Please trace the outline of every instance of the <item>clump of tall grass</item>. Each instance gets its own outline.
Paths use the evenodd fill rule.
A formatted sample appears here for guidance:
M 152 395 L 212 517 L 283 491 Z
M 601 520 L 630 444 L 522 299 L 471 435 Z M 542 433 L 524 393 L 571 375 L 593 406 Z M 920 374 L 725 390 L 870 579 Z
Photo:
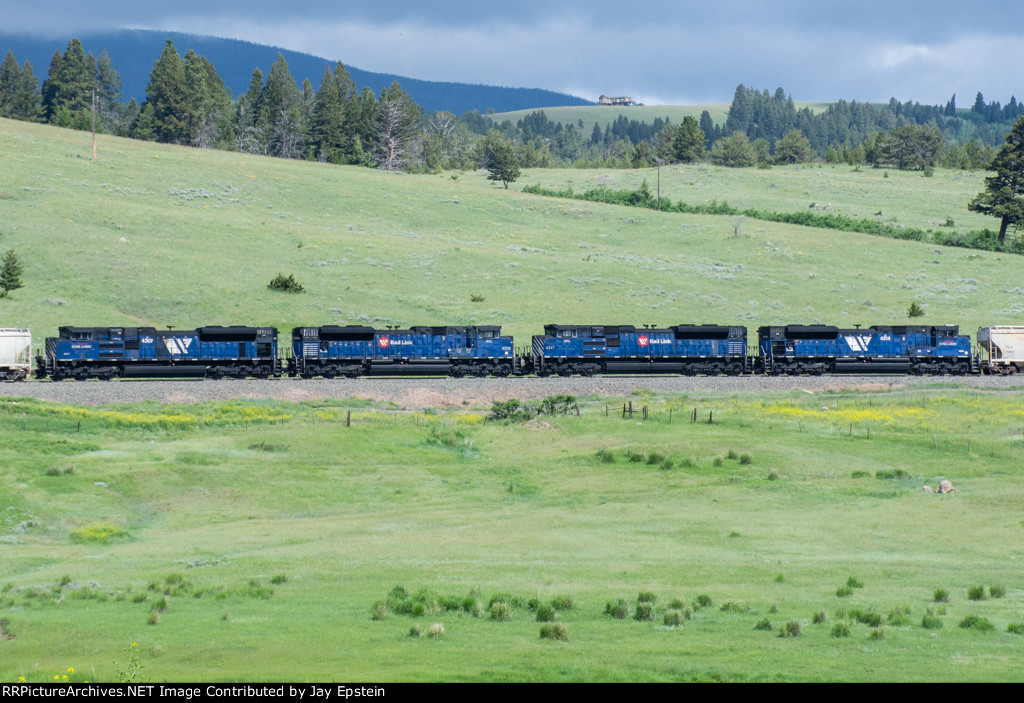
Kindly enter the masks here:
M 984 632 L 991 631 L 994 629 L 994 625 L 990 621 L 983 617 L 975 615 L 968 615 L 959 623 L 959 627 L 965 629 L 973 629 Z
M 938 616 L 927 612 L 922 618 L 921 626 L 925 629 L 941 629 L 943 626 L 943 620 Z
M 711 607 L 713 604 L 712 599 L 709 595 L 705 594 L 701 594 L 696 597 L 695 602 L 695 607 L 699 609 Z
M 773 627 L 771 620 L 766 617 L 758 621 L 755 625 L 754 629 L 758 631 L 772 631 Z
M 876 627 L 869 635 L 870 639 L 875 640 L 880 640 L 884 639 L 884 628 L 880 627 Z
M 389 609 L 386 601 L 381 600 L 376 602 L 371 609 L 371 619 L 377 621 L 385 619 L 389 613 Z
M 850 629 L 848 624 L 844 622 L 836 622 L 831 631 L 831 636 L 837 638 L 842 638 L 850 636 Z
M 823 624 L 827 619 L 827 611 L 823 610 L 815 612 L 812 618 L 812 624 Z
M 676 609 L 674 610 L 669 610 L 664 613 L 663 622 L 665 626 L 672 627 L 680 627 L 683 623 L 684 617 L 681 610 Z
M 1009 623 L 1007 626 L 1007 633 L 1020 635 L 1024 635 L 1024 622 L 1020 623 Z
M 985 586 L 973 586 L 968 588 L 967 596 L 969 600 L 978 601 L 986 599 L 985 590 Z
M 540 639 L 551 639 L 559 641 L 568 641 L 568 630 L 567 626 L 561 623 L 552 623 L 544 625 L 540 628 Z
M 657 598 L 656 594 L 650 591 L 640 591 L 637 598 L 638 602 L 644 602 L 653 604 L 657 602 Z
M 539 604 L 536 613 L 536 620 L 539 622 L 551 622 L 555 620 L 557 616 L 556 610 L 553 606 L 545 604 Z
M 444 627 L 442 623 L 433 623 L 429 630 L 429 636 L 434 639 L 440 639 L 444 634 Z
M 574 609 L 575 605 L 574 599 L 570 596 L 566 595 L 560 595 L 553 598 L 550 605 L 557 610 L 566 611 Z
M 948 590 L 943 588 L 939 588 L 934 590 L 933 595 L 933 601 L 939 603 L 947 603 L 950 599 L 950 595 Z
M 1004 586 L 1000 585 L 993 585 L 989 587 L 989 594 L 991 598 L 1001 598 L 1005 596 L 1006 590 Z
M 788 637 L 798 637 L 802 634 L 800 622 L 793 620 L 791 620 L 781 627 L 779 631 L 779 637 L 785 638 Z
M 597 456 L 599 460 L 603 463 L 614 463 L 615 459 L 614 452 L 609 449 L 602 449 L 597 452 Z
M 852 609 L 854 610 L 849 611 L 849 617 L 859 623 L 868 625 L 872 627 L 879 627 L 882 622 L 882 618 L 881 614 L 868 610 Z
M 605 614 L 617 619 L 625 619 L 628 615 L 629 610 L 627 602 L 623 599 L 619 598 L 614 601 L 609 601 L 606 605 Z
M 643 601 L 638 602 L 634 613 L 634 619 L 638 621 L 651 621 L 654 617 L 654 612 L 653 603 Z
M 911 611 L 910 606 L 906 604 L 902 604 L 892 609 L 891 609 L 887 617 L 888 624 L 895 626 L 909 625 L 911 621 L 910 617 Z
M 511 620 L 512 606 L 508 603 L 503 601 L 493 602 L 490 608 L 490 617 L 492 620 L 502 622 Z

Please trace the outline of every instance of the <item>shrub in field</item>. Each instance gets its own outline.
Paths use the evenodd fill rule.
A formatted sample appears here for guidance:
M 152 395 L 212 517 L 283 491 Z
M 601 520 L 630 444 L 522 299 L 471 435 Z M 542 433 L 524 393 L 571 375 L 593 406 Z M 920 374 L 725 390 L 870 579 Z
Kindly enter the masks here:
M 739 461 L 740 465 L 748 465 L 752 464 L 752 455 L 745 453 L 739 456 Z
M 712 607 L 712 600 L 710 596 L 706 594 L 701 594 L 696 597 L 695 601 L 695 605 L 698 609 L 703 608 Z
M 682 612 L 679 610 L 670 610 L 665 612 L 663 622 L 665 626 L 675 627 L 682 626 L 684 618 Z
M 846 585 L 837 588 L 836 592 L 836 596 L 841 598 L 850 596 L 853 592 L 852 588 Z
M 635 449 L 631 449 L 627 451 L 627 459 L 631 462 L 636 463 L 640 463 L 645 461 L 646 457 L 644 453 Z
M 870 478 L 872 474 L 868 471 L 862 470 L 856 470 L 851 473 L 851 478 L 855 479 L 866 478 Z
M 565 611 L 572 610 L 575 606 L 574 600 L 571 596 L 565 595 L 560 595 L 553 598 L 550 605 L 557 610 Z
M 1001 585 L 993 585 L 989 587 L 989 594 L 991 598 L 1001 598 L 1005 596 L 1005 587 Z
M 642 601 L 637 604 L 634 615 L 634 619 L 638 621 L 653 621 L 654 613 L 653 603 Z
M 684 607 L 685 603 L 684 599 L 680 598 L 674 598 L 668 602 L 668 607 L 671 609 L 680 610 Z
M 657 465 L 661 463 L 667 461 L 664 455 L 658 452 L 650 452 L 647 456 L 647 465 Z
M 949 591 L 947 589 L 939 588 L 934 590 L 933 597 L 933 601 L 936 602 L 947 603 L 950 599 Z
M 762 619 L 757 622 L 754 629 L 760 631 L 770 631 L 774 628 L 770 619 L 766 617 Z
M 849 611 L 849 617 L 860 623 L 868 625 L 872 627 L 879 627 L 882 622 L 882 616 L 878 613 L 869 610 L 867 611 L 856 609 Z
M 863 588 L 864 584 L 861 580 L 854 576 L 849 576 L 848 580 L 846 585 L 852 589 Z
M 615 459 L 613 450 L 607 449 L 602 449 L 597 452 L 598 459 L 603 463 L 614 463 Z
M 510 604 L 503 601 L 492 603 L 490 610 L 490 616 L 492 620 L 499 621 L 507 621 L 511 620 L 512 608 Z
M 1007 626 L 1007 632 L 1013 634 L 1024 635 L 1024 622 L 1020 623 L 1009 623 Z
M 377 601 L 371 609 L 371 618 L 376 621 L 385 619 L 389 615 L 389 610 L 386 601 Z
M 719 609 L 723 612 L 730 612 L 734 613 L 745 612 L 748 608 L 742 604 L 731 601 L 728 601 L 721 605 Z
M 850 629 L 848 624 L 844 622 L 837 622 L 833 627 L 831 631 L 831 636 L 838 638 L 848 637 L 850 634 Z
M 970 615 L 961 620 L 958 627 L 965 629 L 974 629 L 985 632 L 993 630 L 994 626 L 990 621 L 983 617 L 975 615 Z
M 289 274 L 286 278 L 283 274 L 279 274 L 267 285 L 268 289 L 281 292 L 292 293 L 303 293 L 304 287 L 296 281 L 293 274 Z
M 540 639 L 551 639 L 561 641 L 568 641 L 568 629 L 563 623 L 550 623 L 542 626 L 540 630 Z
M 895 626 L 909 625 L 911 621 L 910 616 L 911 612 L 910 605 L 902 604 L 890 610 L 887 619 L 888 624 Z
M 827 612 L 823 610 L 816 612 L 811 620 L 815 624 L 823 624 L 827 619 Z
M 943 622 L 940 617 L 932 614 L 927 614 L 923 616 L 921 625 L 925 629 L 941 629 L 943 626 Z
M 606 604 L 605 613 L 616 619 L 625 619 L 628 615 L 629 610 L 627 602 L 621 598 L 614 601 L 610 601 Z
M 271 583 L 275 585 L 279 585 L 284 584 L 287 580 L 287 576 L 283 574 L 279 574 L 271 577 Z
M 429 633 L 430 638 L 439 639 L 444 635 L 444 627 L 442 623 L 433 623 L 430 628 Z
M 555 608 L 550 605 L 541 604 L 537 606 L 536 619 L 539 622 L 551 622 L 555 620 L 557 616 Z
M 799 621 L 791 620 L 781 627 L 779 633 L 779 637 L 797 637 L 801 636 L 801 627 Z
M 970 600 L 978 601 L 986 599 L 985 590 L 985 586 L 974 586 L 968 588 L 967 598 Z
M 726 458 L 730 460 L 736 460 L 740 457 L 739 456 L 735 450 L 730 449 L 727 454 Z
M 880 627 L 876 627 L 869 635 L 870 639 L 875 640 L 880 640 L 884 639 L 884 628 Z
M 421 634 L 421 628 L 418 623 L 411 626 L 409 633 L 409 637 L 419 637 Z
M 641 591 L 638 595 L 638 602 L 656 603 L 658 597 L 653 592 L 647 591 Z

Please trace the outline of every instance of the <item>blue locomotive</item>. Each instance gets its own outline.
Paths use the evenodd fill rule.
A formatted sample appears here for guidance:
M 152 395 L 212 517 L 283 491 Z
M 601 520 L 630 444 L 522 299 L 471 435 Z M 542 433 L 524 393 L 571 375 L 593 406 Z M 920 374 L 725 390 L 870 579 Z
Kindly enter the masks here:
M 957 325 L 925 326 L 874 326 L 867 328 L 844 329 L 825 325 L 762 326 L 758 329 L 759 349 L 756 365 L 758 372 L 773 375 L 783 374 L 796 375 L 804 374 L 845 373 L 863 374 L 880 373 L 959 375 L 978 372 L 977 358 L 972 354 L 970 336 L 960 335 Z
M 365 326 L 295 327 L 292 333 L 292 357 L 289 361 L 289 374 L 306 378 L 321 376 L 326 378 L 371 375 L 396 375 L 507 376 L 521 372 L 512 337 L 502 336 L 500 326 L 482 325 L 478 326 L 417 326 L 406 329 L 379 330 Z
M 539 376 L 579 374 L 585 376 L 607 373 L 667 373 L 691 375 L 738 375 L 752 370 L 752 363 L 747 354 L 747 329 L 741 326 L 699 325 L 678 325 L 666 328 L 637 328 L 631 325 L 568 325 L 550 324 L 545 326 L 545 335 L 533 336 L 531 367 Z
M 150 327 L 81 327 L 65 326 L 58 329 L 59 336 L 45 340 L 45 354 L 37 360 L 37 375 L 55 380 L 70 379 L 82 380 L 93 378 L 104 380 L 119 377 L 181 377 L 238 378 L 248 377 L 267 378 L 280 373 L 277 344 L 277 329 L 272 327 L 208 326 L 190 330 L 160 330 Z

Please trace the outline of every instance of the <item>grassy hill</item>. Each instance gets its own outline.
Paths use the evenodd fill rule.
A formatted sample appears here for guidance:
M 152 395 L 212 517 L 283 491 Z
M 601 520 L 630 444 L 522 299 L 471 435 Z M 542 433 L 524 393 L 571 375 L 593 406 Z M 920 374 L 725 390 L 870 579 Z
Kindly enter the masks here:
M 17 398 L 0 400 L 0 679 L 113 681 L 136 655 L 145 680 L 579 681 L 1020 680 L 1024 601 L 1021 579 L 1020 393 L 937 388 L 921 391 L 739 394 L 713 397 L 638 393 L 627 400 L 650 411 L 647 420 L 606 411 L 627 399 L 581 398 L 579 415 L 540 418 L 525 424 L 483 423 L 484 410 L 411 412 L 361 401 L 228 401 L 195 405 L 80 407 Z M 100 137 L 96 164 L 84 133 L 0 120 L 0 249 L 14 248 L 26 263 L 25 286 L 0 302 L 3 326 L 31 325 L 38 343 L 62 324 L 265 324 L 498 322 L 524 341 L 546 322 L 654 323 L 900 322 L 910 301 L 923 305 L 929 322 L 1020 323 L 1024 310 L 1019 257 L 782 225 L 732 221 L 530 196 L 492 184 L 481 174 L 409 176 Z M 918 226 L 953 218 L 957 228 L 985 225 L 963 205 L 981 186 L 981 174 L 855 172 L 816 166 L 761 171 L 684 167 L 661 170 L 662 190 L 674 200 L 720 200 L 781 210 L 818 206 Z M 526 172 L 521 184 L 632 187 L 655 172 Z M 307 292 L 288 296 L 265 288 L 276 273 L 293 273 Z M 542 638 L 539 617 L 551 604 L 569 639 Z M 941 497 L 922 489 L 950 478 L 959 492 Z
M 707 110 L 716 124 L 723 124 L 727 118 L 730 103 L 686 106 L 670 106 L 650 105 L 625 107 L 613 106 L 567 106 L 539 108 L 550 121 L 565 124 L 575 124 L 582 118 L 586 130 L 590 130 L 596 122 L 603 129 L 621 115 L 628 119 L 651 124 L 657 118 L 668 119 L 674 124 L 680 124 L 684 116 L 691 116 L 699 120 L 703 111 Z M 537 109 L 526 109 L 499 113 L 491 116 L 498 122 L 508 119 L 514 123 Z M 797 111 L 807 106 L 813 113 L 823 110 L 831 103 L 816 101 L 795 101 Z
M 819 321 L 840 324 L 899 323 L 912 300 L 926 309 L 925 323 L 959 322 L 968 332 L 983 324 L 1021 322 L 1024 312 L 1018 257 L 788 225 L 746 221 L 736 237 L 731 218 L 673 214 L 525 195 L 489 182 L 482 173 L 415 176 L 99 137 L 97 163 L 92 163 L 89 134 L 5 120 L 0 123 L 0 200 L 5 210 L 0 249 L 14 248 L 26 265 L 25 286 L 2 302 L 4 326 L 31 326 L 37 342 L 63 324 L 139 324 L 186 327 L 209 324 L 273 324 L 283 331 L 299 324 L 502 324 L 524 343 L 547 322 L 655 323 L 711 322 L 748 325 Z M 957 228 L 976 229 L 993 223 L 966 211 L 965 202 L 982 188 L 983 174 L 939 171 L 934 175 L 813 166 L 758 171 L 697 166 L 662 169 L 662 193 L 676 201 L 712 201 L 798 212 L 815 203 L 824 210 L 869 217 L 880 211 L 887 222 L 922 227 L 954 220 Z M 634 187 L 644 178 L 655 188 L 656 172 L 540 171 L 524 173 L 519 184 Z M 307 291 L 295 296 L 267 290 L 267 283 L 278 273 L 293 274 Z

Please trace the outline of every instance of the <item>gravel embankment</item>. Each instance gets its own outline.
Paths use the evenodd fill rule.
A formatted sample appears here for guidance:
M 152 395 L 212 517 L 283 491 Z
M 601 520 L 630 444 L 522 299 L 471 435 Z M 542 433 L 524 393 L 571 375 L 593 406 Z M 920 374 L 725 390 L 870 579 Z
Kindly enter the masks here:
M 65 403 L 100 405 L 154 400 L 163 403 L 191 403 L 230 399 L 278 399 L 292 401 L 349 398 L 362 398 L 394 403 L 403 408 L 489 407 L 492 402 L 511 399 L 534 400 L 557 394 L 622 398 L 642 389 L 659 392 L 700 395 L 801 390 L 812 392 L 848 389 L 871 390 L 910 389 L 921 387 L 964 388 L 998 390 L 1024 390 L 1024 376 L 1004 377 L 914 377 L 892 376 L 774 377 L 686 377 L 651 376 L 647 377 L 462 379 L 442 378 L 363 378 L 351 380 L 195 380 L 51 382 L 0 383 L 0 395 L 11 397 L 25 396 Z

